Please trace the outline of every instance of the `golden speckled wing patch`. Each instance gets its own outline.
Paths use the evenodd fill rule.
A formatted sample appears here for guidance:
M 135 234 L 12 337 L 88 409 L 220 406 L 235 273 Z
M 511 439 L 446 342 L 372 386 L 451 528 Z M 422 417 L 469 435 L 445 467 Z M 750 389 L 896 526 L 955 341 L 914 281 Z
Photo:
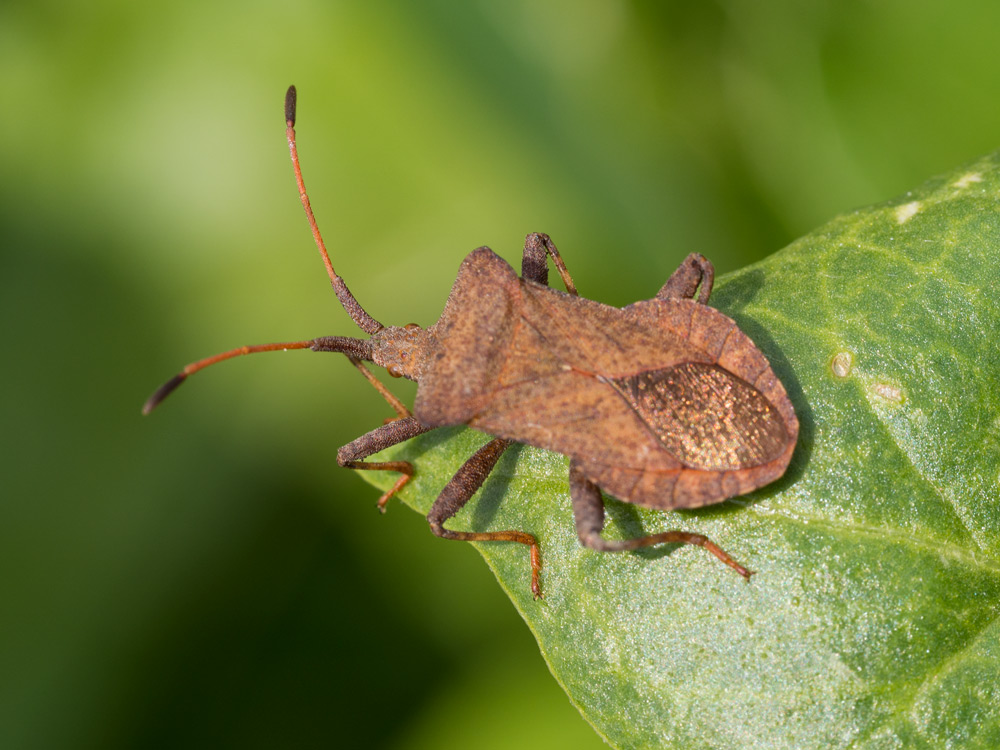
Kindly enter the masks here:
M 632 408 L 669 453 L 689 467 L 707 470 L 731 470 L 761 465 L 778 457 L 787 446 L 788 435 L 784 422 L 773 405 L 753 386 L 717 365 L 694 362 L 686 362 L 666 369 L 651 371 L 608 381 Z

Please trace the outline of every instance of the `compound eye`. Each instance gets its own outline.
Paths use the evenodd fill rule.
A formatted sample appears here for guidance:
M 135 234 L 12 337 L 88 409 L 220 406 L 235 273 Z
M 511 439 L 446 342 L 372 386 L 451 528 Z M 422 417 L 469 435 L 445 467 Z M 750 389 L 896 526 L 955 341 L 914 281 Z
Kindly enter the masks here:
M 411 330 L 418 329 L 420 328 L 419 324 L 414 323 L 410 323 L 403 326 L 407 330 Z
M 403 376 L 403 372 L 402 368 L 394 364 L 387 367 L 387 371 L 390 376 L 395 378 L 399 378 Z

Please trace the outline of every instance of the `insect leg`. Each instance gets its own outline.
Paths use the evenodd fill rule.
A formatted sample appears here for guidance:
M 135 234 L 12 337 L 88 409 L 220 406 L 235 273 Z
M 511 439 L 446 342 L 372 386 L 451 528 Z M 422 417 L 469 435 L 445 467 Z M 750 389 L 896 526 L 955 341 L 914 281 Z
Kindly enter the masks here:
M 337 456 L 338 464 L 343 467 L 362 470 L 396 471 L 402 474 L 398 481 L 378 499 L 378 508 L 383 513 L 389 499 L 409 481 L 415 471 L 411 463 L 404 461 L 370 462 L 362 459 L 391 446 L 398 444 L 432 429 L 420 423 L 415 417 L 407 416 L 390 422 L 367 433 L 339 449 Z
M 548 256 L 550 256 L 569 294 L 578 296 L 578 292 L 554 243 L 547 234 L 539 233 L 531 233 L 526 238 L 523 252 L 521 274 L 524 279 L 533 281 L 540 284 L 548 285 Z
M 577 531 L 580 542 L 586 547 L 603 551 L 626 551 L 662 543 L 681 543 L 701 546 L 740 574 L 748 581 L 753 573 L 741 565 L 713 542 L 703 535 L 680 531 L 671 531 L 625 540 L 606 540 L 601 535 L 604 525 L 605 512 L 603 499 L 599 487 L 586 479 L 576 460 L 571 460 L 569 477 L 571 497 Z
M 537 541 L 533 535 L 520 531 L 512 530 L 489 532 L 466 532 L 449 530 L 443 527 L 444 522 L 453 517 L 471 498 L 481 486 L 505 450 L 511 445 L 513 441 L 497 438 L 486 444 L 468 459 L 443 489 L 429 511 L 427 518 L 433 533 L 443 538 L 470 541 L 511 541 L 528 545 L 530 549 L 531 571 L 531 591 L 536 599 L 541 596 L 539 581 L 541 559 Z
M 361 373 L 397 413 L 399 419 L 406 418 L 412 416 L 410 410 L 393 394 L 389 391 L 383 383 L 379 381 L 363 362 L 354 356 L 348 355 L 349 359 Z
M 714 280 L 714 267 L 705 257 L 697 253 L 691 253 L 674 272 L 655 296 L 660 299 L 694 299 L 697 290 L 699 295 L 697 301 L 703 304 L 707 304 L 712 288 Z

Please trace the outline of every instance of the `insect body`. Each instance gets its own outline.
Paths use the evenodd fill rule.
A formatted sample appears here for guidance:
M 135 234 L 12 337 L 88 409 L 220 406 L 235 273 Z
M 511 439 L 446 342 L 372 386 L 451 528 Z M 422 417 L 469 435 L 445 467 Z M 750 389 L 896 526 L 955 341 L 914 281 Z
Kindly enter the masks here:
M 525 242 L 520 279 L 508 264 L 484 246 L 465 258 L 439 321 L 427 328 L 383 326 L 366 313 L 333 269 L 312 214 L 299 169 L 294 136 L 295 87 L 286 96 L 287 135 L 303 204 L 336 294 L 354 321 L 371 338 L 331 337 L 237 349 L 192 364 L 151 396 L 144 409 L 147 413 L 190 374 L 223 359 L 254 352 L 294 348 L 345 353 L 396 410 L 398 418 L 345 445 L 337 454 L 341 467 L 401 472 L 400 480 L 378 501 L 381 509 L 414 473 L 408 461 L 370 462 L 366 457 L 439 426 L 466 424 L 496 437 L 471 456 L 444 488 L 427 515 L 432 531 L 441 537 L 473 541 L 514 541 L 530 546 L 533 593 L 538 597 L 541 562 L 536 538 L 524 531 L 461 532 L 443 526 L 476 493 L 506 448 L 517 441 L 570 456 L 569 485 L 578 534 L 583 545 L 600 550 L 628 550 L 668 541 L 701 545 L 748 579 L 751 573 L 703 535 L 674 530 L 627 540 L 605 540 L 602 489 L 627 502 L 658 509 L 695 508 L 751 491 L 783 475 L 797 441 L 798 423 L 790 400 L 764 356 L 730 318 L 707 306 L 714 277 L 712 265 L 700 255 L 690 254 L 653 298 L 618 309 L 579 297 L 554 243 L 544 234 L 530 234 Z M 376 380 L 362 362 L 371 362 L 419 384 L 412 414 Z M 550 257 L 568 289 L 563 293 L 546 286 Z

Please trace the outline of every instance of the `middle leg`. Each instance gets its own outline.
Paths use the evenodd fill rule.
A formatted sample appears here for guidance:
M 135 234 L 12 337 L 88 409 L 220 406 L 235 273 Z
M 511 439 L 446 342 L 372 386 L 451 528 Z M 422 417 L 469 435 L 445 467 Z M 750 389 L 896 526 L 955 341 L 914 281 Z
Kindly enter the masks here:
M 569 294 L 578 297 L 578 292 L 554 243 L 547 234 L 539 233 L 531 233 L 526 238 L 523 252 L 521 274 L 523 279 L 532 281 L 548 286 L 548 258 L 550 256 Z
M 472 497 L 481 486 L 503 453 L 514 442 L 497 437 L 482 447 L 468 459 L 443 489 L 428 513 L 427 518 L 433 533 L 443 538 L 468 541 L 514 541 L 529 546 L 531 567 L 531 591 L 536 599 L 541 596 L 539 580 L 541 565 L 541 559 L 537 541 L 534 536 L 526 532 L 514 530 L 487 532 L 468 532 L 448 530 L 443 527 L 444 522 L 453 517 Z

